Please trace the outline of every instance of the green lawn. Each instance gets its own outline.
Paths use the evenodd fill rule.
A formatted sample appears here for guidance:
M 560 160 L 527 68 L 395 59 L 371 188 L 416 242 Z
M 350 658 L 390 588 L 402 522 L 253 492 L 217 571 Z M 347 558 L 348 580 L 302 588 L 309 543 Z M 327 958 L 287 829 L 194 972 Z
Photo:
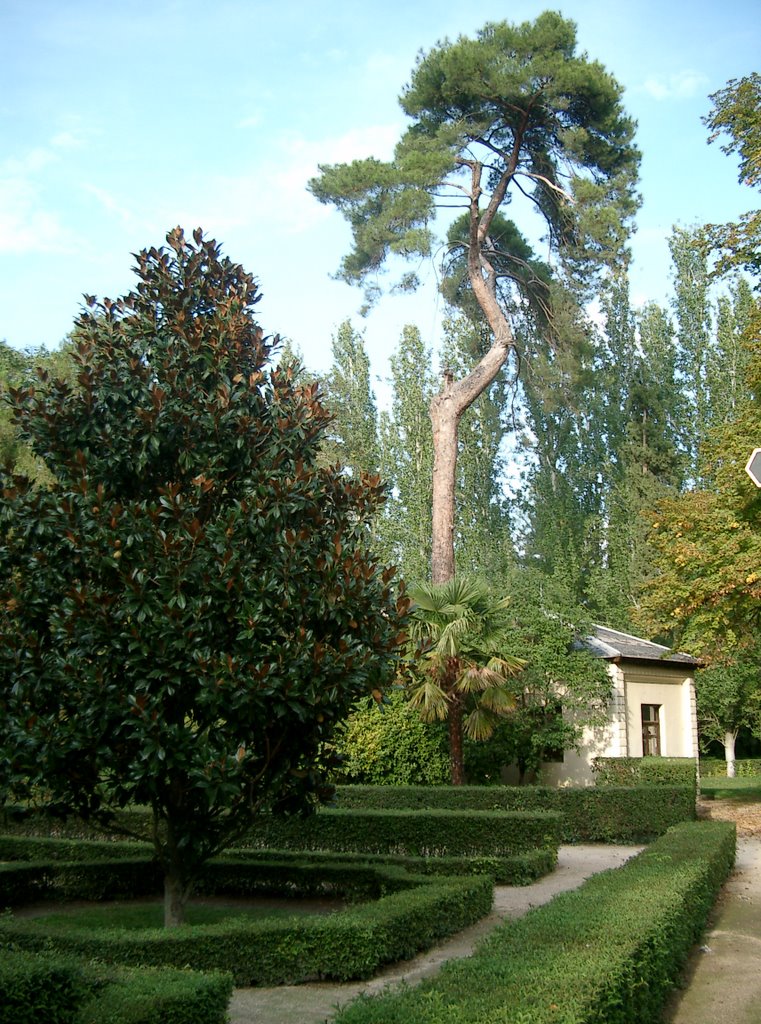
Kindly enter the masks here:
M 718 777 L 701 778 L 700 785 L 701 796 L 705 799 L 730 799 L 744 803 L 761 802 L 761 776 L 745 776 L 736 778 Z
M 56 931 L 115 929 L 137 930 L 163 928 L 163 902 L 122 903 L 71 908 L 35 917 L 36 921 Z M 186 926 L 210 925 L 241 918 L 252 921 L 264 919 L 280 919 L 312 915 L 316 912 L 326 912 L 303 907 L 295 900 L 292 906 L 288 905 L 274 907 L 270 904 L 242 906 L 203 904 L 190 904 L 186 911 Z

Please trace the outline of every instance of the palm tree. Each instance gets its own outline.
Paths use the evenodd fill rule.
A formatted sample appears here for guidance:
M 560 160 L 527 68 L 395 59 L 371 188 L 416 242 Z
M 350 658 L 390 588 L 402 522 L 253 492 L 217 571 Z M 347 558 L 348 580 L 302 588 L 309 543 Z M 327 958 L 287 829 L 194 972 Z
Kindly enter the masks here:
M 456 577 L 445 583 L 413 585 L 408 591 L 413 603 L 409 629 L 411 641 L 417 644 L 417 654 L 422 653 L 422 670 L 415 673 L 410 689 L 410 701 L 425 721 L 447 720 L 448 726 L 452 785 L 464 784 L 463 736 L 476 740 L 486 740 L 491 736 L 499 719 L 509 713 L 515 705 L 515 697 L 507 681 L 520 672 L 525 661 L 501 653 L 507 628 L 506 610 L 509 599 L 495 597 L 482 581 Z

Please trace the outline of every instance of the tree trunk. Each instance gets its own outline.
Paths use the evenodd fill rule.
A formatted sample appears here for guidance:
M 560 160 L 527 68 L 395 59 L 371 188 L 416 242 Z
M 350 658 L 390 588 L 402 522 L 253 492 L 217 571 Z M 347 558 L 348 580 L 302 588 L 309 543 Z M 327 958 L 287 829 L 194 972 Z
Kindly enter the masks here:
M 482 193 L 480 184 L 483 167 L 475 161 L 471 166 L 470 235 L 468 253 L 468 275 L 473 292 L 493 335 L 492 346 L 465 378 L 455 381 L 452 374 L 445 372 L 442 390 L 431 402 L 430 411 L 433 433 L 434 463 L 433 469 L 432 552 L 431 577 L 433 583 L 446 582 L 455 576 L 454 537 L 456 461 L 458 424 L 463 414 L 494 381 L 515 341 L 511 326 L 496 298 L 496 278 L 483 253 L 483 246 L 514 169 L 510 168 L 503 177 L 486 210 L 479 211 L 479 199 Z
M 724 742 L 725 754 L 727 777 L 734 778 L 736 773 L 735 764 L 735 743 L 737 735 L 737 731 L 725 731 Z
M 170 873 L 165 876 L 164 887 L 164 928 L 175 928 L 185 923 L 185 908 L 189 887 L 176 875 Z
M 437 584 L 447 582 L 455 576 L 454 531 L 456 474 L 459 415 L 452 397 L 452 377 L 446 377 L 443 391 L 432 400 L 430 411 L 432 426 L 434 456 L 432 478 L 432 548 L 431 555 L 432 583 Z
M 464 785 L 465 781 L 463 746 L 463 706 L 461 700 L 455 696 L 451 701 L 448 716 L 448 727 L 451 777 L 451 784 L 455 786 Z

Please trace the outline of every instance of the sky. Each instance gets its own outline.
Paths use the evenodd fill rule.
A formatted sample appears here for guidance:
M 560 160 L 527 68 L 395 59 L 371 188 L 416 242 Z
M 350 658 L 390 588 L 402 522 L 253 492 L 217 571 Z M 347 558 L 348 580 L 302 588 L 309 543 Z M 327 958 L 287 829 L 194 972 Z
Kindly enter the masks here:
M 445 312 L 436 292 L 436 265 L 423 269 L 424 288 L 414 296 L 384 298 L 365 320 L 360 318 L 361 292 L 331 278 L 350 244 L 349 230 L 339 213 L 316 202 L 305 187 L 320 165 L 373 156 L 388 160 L 406 121 L 397 101 L 419 54 L 445 38 L 473 35 L 488 21 L 524 22 L 550 8 L 577 22 L 579 49 L 602 63 L 624 87 L 624 107 L 638 121 L 642 204 L 633 241 L 632 291 L 635 302 L 668 300 L 670 271 L 667 240 L 673 226 L 729 221 L 754 205 L 757 195 L 737 182 L 737 162 L 708 141 L 702 119 L 710 110 L 709 94 L 760 67 L 761 29 L 757 0 L 572 0 L 561 2 L 463 0 L 321 0 L 42 0 L 0 0 L 0 337 L 15 347 L 56 346 L 71 328 L 85 293 L 116 298 L 134 287 L 132 252 L 163 243 L 167 231 L 179 223 L 189 234 L 197 225 L 222 244 L 224 253 L 256 276 L 262 296 L 256 312 L 264 332 L 290 338 L 311 370 L 323 372 L 330 367 L 332 336 L 347 317 L 363 332 L 380 389 L 404 324 L 415 323 L 435 350 Z

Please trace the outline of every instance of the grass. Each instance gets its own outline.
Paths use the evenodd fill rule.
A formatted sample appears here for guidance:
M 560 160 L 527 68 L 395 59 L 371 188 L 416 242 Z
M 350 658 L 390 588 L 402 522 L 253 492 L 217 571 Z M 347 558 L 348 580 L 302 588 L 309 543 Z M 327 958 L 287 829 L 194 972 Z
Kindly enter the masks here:
M 58 932 L 89 930 L 120 929 L 129 930 L 162 929 L 164 925 L 163 904 L 161 900 L 153 902 L 124 902 L 78 907 L 37 916 L 35 921 Z M 237 920 L 257 921 L 264 919 L 286 919 L 304 916 L 313 916 L 315 912 L 326 912 L 305 908 L 294 902 L 292 906 L 274 907 L 270 905 L 255 906 L 199 904 L 189 904 L 186 909 L 186 926 L 212 925 Z
M 702 778 L 700 782 L 700 794 L 705 799 L 727 799 L 742 803 L 752 803 L 761 802 L 761 776 L 743 776 L 734 778 L 720 777 L 714 777 Z

